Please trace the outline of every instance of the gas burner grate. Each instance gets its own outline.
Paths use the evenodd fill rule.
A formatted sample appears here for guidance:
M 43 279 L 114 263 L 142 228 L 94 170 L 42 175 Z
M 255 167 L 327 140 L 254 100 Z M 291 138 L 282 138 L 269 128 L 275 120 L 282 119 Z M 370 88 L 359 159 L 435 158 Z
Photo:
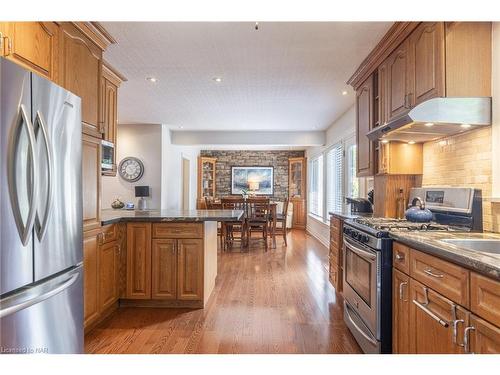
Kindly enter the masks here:
M 385 231 L 452 231 L 456 230 L 453 227 L 433 222 L 427 223 L 419 223 L 411 222 L 407 220 L 403 219 L 381 218 L 356 218 L 355 221 L 360 224 L 372 228 L 376 230 Z

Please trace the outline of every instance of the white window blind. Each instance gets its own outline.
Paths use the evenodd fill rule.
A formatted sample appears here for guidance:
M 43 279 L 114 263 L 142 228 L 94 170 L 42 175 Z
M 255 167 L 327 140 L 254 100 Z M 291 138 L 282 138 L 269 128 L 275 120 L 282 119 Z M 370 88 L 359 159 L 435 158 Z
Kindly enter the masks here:
M 347 154 L 346 152 L 347 160 L 347 166 L 346 170 L 347 180 L 347 192 L 346 196 L 350 197 L 355 198 L 359 197 L 359 180 L 356 176 L 356 147 L 357 147 L 355 143 L 350 143 L 352 144 L 347 145 Z
M 344 193 L 343 188 L 343 147 L 341 143 L 339 143 L 327 151 L 326 156 L 326 172 L 327 176 L 326 193 L 327 212 L 334 211 L 341 211 L 342 209 Z
M 309 164 L 309 212 L 312 214 L 323 217 L 323 155 L 319 155 L 311 160 Z

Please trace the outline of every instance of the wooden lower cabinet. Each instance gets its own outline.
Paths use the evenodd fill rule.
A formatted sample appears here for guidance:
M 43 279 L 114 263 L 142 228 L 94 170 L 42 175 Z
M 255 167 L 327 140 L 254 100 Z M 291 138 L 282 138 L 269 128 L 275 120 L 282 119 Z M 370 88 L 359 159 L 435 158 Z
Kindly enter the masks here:
M 181 225 L 177 223 L 127 223 L 127 285 L 126 299 L 156 300 L 195 301 L 203 301 L 204 291 L 204 240 L 200 238 L 183 238 L 189 232 L 196 236 L 203 232 L 202 223 L 185 223 L 186 230 L 178 230 Z M 172 238 L 163 238 L 169 233 Z
M 103 311 L 109 308 L 116 303 L 119 297 L 118 283 L 119 281 L 119 270 L 120 248 L 119 242 L 110 242 L 99 246 L 99 303 L 100 311 Z
M 178 256 L 177 263 L 178 267 L 177 278 L 178 285 L 177 290 L 177 299 L 182 300 L 203 300 L 203 282 L 204 278 L 203 269 L 203 239 L 179 239 L 177 242 Z
M 392 322 L 393 338 L 393 353 L 428 354 L 496 353 L 500 353 L 500 328 L 496 325 L 499 306 L 496 302 L 500 289 L 500 282 L 464 269 L 443 259 L 412 249 L 399 243 L 394 243 L 392 304 L 393 310 Z M 441 284 L 433 283 L 416 271 L 415 263 L 425 261 L 426 265 L 424 274 L 435 275 L 437 271 L 443 274 Z M 462 295 L 468 294 L 469 281 L 470 287 L 471 301 Z M 461 289 L 468 290 L 464 293 Z M 454 289 L 454 293 L 449 292 Z
M 343 288 L 342 277 L 343 276 L 342 269 L 342 264 L 343 260 L 342 253 L 342 248 L 343 220 L 337 217 L 332 215 L 330 219 L 330 236 L 329 259 L 329 278 L 330 282 L 334 287 L 337 292 L 342 293 Z
M 126 297 L 129 299 L 151 299 L 151 223 L 127 223 L 127 280 Z
M 99 259 L 98 246 L 99 230 L 95 230 L 84 234 L 83 247 L 83 258 L 84 280 L 84 326 L 86 327 L 92 323 L 98 318 L 99 314 Z
M 152 243 L 152 299 L 176 299 L 177 293 L 177 240 L 173 239 L 154 239 Z
M 409 296 L 409 285 L 410 277 L 394 268 L 393 271 L 393 286 L 392 290 L 393 296 L 393 307 L 392 342 L 392 350 L 394 354 L 405 354 L 410 353 L 409 338 L 409 329 L 410 331 L 409 318 L 410 305 Z
M 474 315 L 471 315 L 470 322 L 470 326 L 467 331 L 469 338 L 470 346 L 468 349 L 469 352 L 479 354 L 496 354 L 500 353 L 500 329 L 492 324 Z
M 464 353 L 464 348 L 458 344 L 463 342 L 462 329 L 453 330 L 454 320 L 464 320 L 462 328 L 468 324 L 469 316 L 469 312 L 448 299 L 415 280 L 410 279 L 409 296 L 409 323 L 410 353 L 419 354 L 459 354 Z M 455 310 L 456 316 L 453 316 Z

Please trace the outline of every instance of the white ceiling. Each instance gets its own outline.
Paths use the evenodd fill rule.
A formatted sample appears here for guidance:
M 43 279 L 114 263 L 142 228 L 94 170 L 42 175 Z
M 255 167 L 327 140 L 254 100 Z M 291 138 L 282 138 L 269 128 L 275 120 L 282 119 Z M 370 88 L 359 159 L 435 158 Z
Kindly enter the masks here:
M 387 22 L 288 22 L 260 23 L 258 32 L 254 28 L 254 24 L 246 22 L 205 22 L 199 23 L 177 22 L 104 22 L 104 27 L 119 41 L 105 52 L 105 59 L 128 78 L 119 91 L 118 122 L 123 123 L 160 123 L 170 125 L 173 129 L 194 130 L 270 130 L 279 131 L 318 130 L 325 129 L 354 103 L 354 92 L 344 83 L 393 23 Z M 156 85 L 145 80 L 151 76 L 158 79 Z M 222 83 L 213 82 L 213 77 L 222 77 Z M 348 91 L 348 95 L 342 96 L 344 90 Z

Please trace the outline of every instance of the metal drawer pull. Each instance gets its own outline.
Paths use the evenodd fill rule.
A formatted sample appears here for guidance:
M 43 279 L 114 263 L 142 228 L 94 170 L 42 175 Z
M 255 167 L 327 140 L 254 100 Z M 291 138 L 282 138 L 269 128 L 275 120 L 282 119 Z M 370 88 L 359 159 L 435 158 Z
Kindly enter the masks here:
M 471 326 L 467 327 L 466 327 L 464 331 L 464 349 L 465 353 L 473 353 L 471 352 L 470 351 L 470 337 L 469 332 L 475 330 L 475 327 Z
M 443 278 L 444 276 L 445 275 L 433 273 L 431 269 L 424 269 L 424 271 L 423 272 L 430 276 L 437 278 Z
M 395 259 L 399 261 L 404 260 L 405 258 L 405 256 L 399 253 L 397 255 L 396 253 Z
M 449 323 L 446 321 L 442 319 L 423 304 L 415 300 L 413 300 L 413 303 L 423 311 L 430 316 L 435 320 L 441 325 L 446 328 L 447 327 L 449 326 Z
M 457 319 L 457 306 L 453 303 L 451 308 L 452 316 L 453 336 L 453 343 L 458 346 L 462 347 L 466 346 L 462 343 L 458 343 L 457 337 L 458 333 L 458 324 L 460 323 L 464 323 L 466 322 L 462 319 Z
M 409 300 L 403 298 L 403 292 L 404 286 L 408 284 L 408 282 L 404 281 L 406 282 L 401 282 L 399 286 L 399 296 L 400 300 L 405 301 L 405 302 Z

